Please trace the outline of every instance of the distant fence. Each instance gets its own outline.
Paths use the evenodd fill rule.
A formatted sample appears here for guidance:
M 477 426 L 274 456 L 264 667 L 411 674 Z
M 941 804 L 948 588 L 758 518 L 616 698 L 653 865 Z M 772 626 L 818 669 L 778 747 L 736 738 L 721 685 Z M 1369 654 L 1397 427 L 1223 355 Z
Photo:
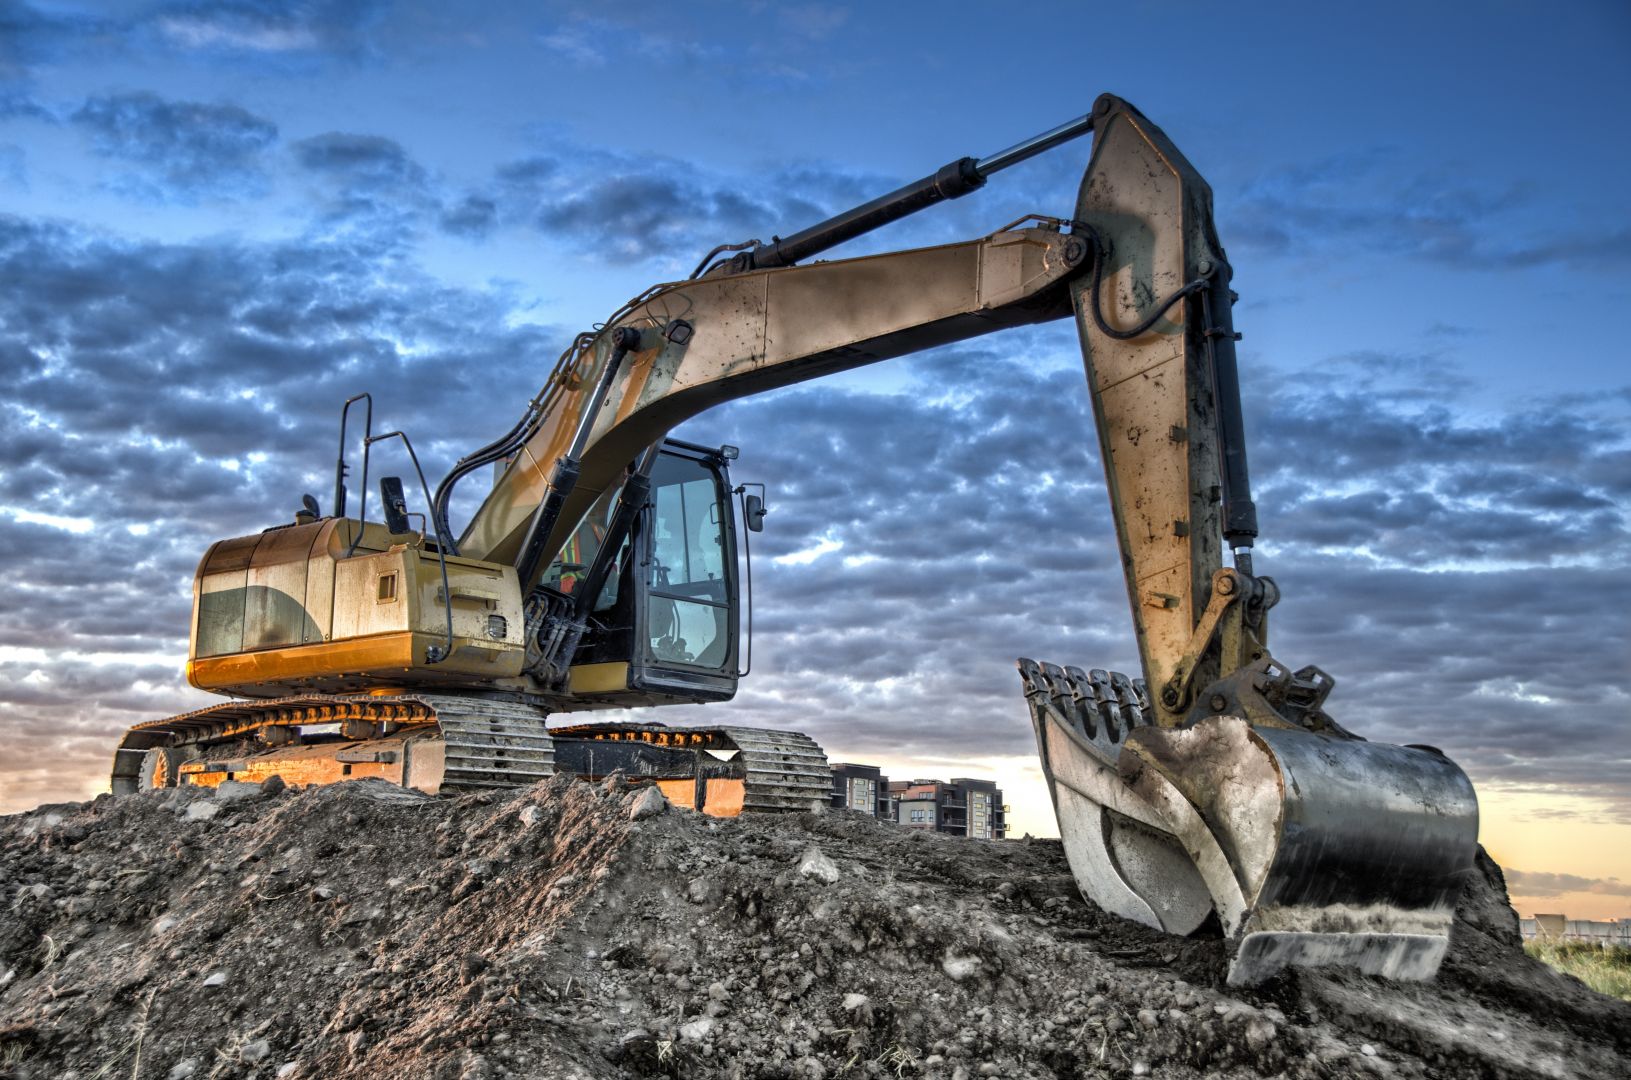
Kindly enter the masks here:
M 1520 919 L 1520 933 L 1525 940 L 1542 940 L 1582 942 L 1631 948 L 1631 918 L 1605 921 L 1569 919 L 1559 914 L 1538 914 L 1534 917 Z

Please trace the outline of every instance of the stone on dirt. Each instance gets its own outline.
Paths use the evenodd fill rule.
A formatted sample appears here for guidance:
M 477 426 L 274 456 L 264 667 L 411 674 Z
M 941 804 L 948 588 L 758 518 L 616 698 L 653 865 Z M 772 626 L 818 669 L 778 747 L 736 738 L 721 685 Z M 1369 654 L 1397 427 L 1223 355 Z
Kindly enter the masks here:
M 840 879 L 840 871 L 836 864 L 822 852 L 818 846 L 812 845 L 802 854 L 796 870 L 802 877 L 813 878 L 831 885 Z
M 220 813 L 222 807 L 220 803 L 208 800 L 200 800 L 187 803 L 184 814 L 187 820 L 196 821 L 210 821 Z
M 628 815 L 631 820 L 637 821 L 661 815 L 669 808 L 670 804 L 661 791 L 653 785 L 648 785 L 641 788 L 630 805 Z

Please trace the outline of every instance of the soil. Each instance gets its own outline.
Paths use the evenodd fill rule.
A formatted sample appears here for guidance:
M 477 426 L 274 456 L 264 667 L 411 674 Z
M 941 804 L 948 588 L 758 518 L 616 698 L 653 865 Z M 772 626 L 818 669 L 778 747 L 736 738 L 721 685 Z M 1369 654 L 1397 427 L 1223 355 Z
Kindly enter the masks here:
M 603 1078 L 1164 1077 L 1602 1077 L 1631 1075 L 1631 1008 L 1525 957 L 1499 869 L 1482 853 L 1461 905 L 1449 957 L 1435 983 L 1402 985 L 1352 974 L 1288 973 L 1251 992 L 1224 987 L 1222 942 L 1171 938 L 1103 914 L 1078 897 L 1057 841 L 978 842 L 899 828 L 844 811 L 717 821 L 675 808 L 617 778 L 596 786 L 561 778 L 507 793 L 435 799 L 369 780 L 296 792 L 277 782 L 104 798 L 0 818 L 0 1076 L 19 1078 Z

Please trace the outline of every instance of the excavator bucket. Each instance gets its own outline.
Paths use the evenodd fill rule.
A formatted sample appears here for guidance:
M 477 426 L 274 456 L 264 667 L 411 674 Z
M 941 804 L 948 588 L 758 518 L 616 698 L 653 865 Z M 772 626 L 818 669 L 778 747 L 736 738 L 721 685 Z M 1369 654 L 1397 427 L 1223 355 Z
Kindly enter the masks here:
M 1250 549 L 1258 527 L 1249 487 L 1234 344 L 1229 265 L 1212 223 L 1210 188 L 1166 136 L 1125 101 L 1106 95 L 1094 107 L 1094 148 L 1071 227 L 1090 247 L 1093 268 L 1070 285 L 1145 678 L 1020 660 L 1020 671 L 1067 855 L 1082 892 L 1106 910 L 1173 934 L 1191 934 L 1215 921 L 1232 942 L 1231 984 L 1254 985 L 1287 966 L 1342 965 L 1393 978 L 1430 979 L 1444 954 L 1453 907 L 1476 845 L 1477 803 L 1466 774 L 1435 749 L 1369 743 L 1343 730 L 1321 709 L 1333 681 L 1316 667 L 1290 672 L 1267 652 L 1267 612 L 1280 598 L 1272 579 L 1254 575 Z M 1234 550 L 1234 567 L 1222 566 L 1223 547 Z
M 1365 742 L 1290 728 L 1255 726 L 1241 716 L 1215 715 L 1173 730 L 1153 725 L 1143 682 L 1021 659 L 1020 669 L 1067 856 L 1082 893 L 1108 911 L 1175 934 L 1192 934 L 1214 913 L 1223 932 L 1237 942 L 1227 978 L 1234 985 L 1255 985 L 1287 966 L 1341 965 L 1396 979 L 1428 979 L 1437 972 L 1477 830 L 1477 802 L 1465 773 L 1435 750 Z

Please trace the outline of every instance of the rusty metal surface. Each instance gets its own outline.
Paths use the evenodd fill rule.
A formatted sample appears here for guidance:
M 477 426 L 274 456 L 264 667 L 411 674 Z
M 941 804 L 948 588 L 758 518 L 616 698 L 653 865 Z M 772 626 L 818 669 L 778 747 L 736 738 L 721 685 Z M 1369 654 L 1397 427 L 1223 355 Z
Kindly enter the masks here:
M 1074 218 L 1095 232 L 1105 248 L 1100 272 L 1071 283 L 1110 499 L 1123 557 L 1143 673 L 1153 691 L 1165 685 L 1177 667 L 1209 597 L 1211 577 L 1221 564 L 1217 424 L 1202 340 L 1187 303 L 1176 304 L 1146 332 L 1126 341 L 1102 332 L 1093 316 L 1094 304 L 1110 327 L 1134 327 L 1186 284 L 1224 264 L 1211 242 L 1210 191 L 1203 179 L 1159 129 L 1125 103 L 1115 100 L 1108 115 L 1097 119 L 1092 158 L 1081 187 Z M 1181 714 L 1156 696 L 1157 719 L 1166 725 L 1181 722 Z M 1216 675 L 1202 670 L 1202 683 Z

